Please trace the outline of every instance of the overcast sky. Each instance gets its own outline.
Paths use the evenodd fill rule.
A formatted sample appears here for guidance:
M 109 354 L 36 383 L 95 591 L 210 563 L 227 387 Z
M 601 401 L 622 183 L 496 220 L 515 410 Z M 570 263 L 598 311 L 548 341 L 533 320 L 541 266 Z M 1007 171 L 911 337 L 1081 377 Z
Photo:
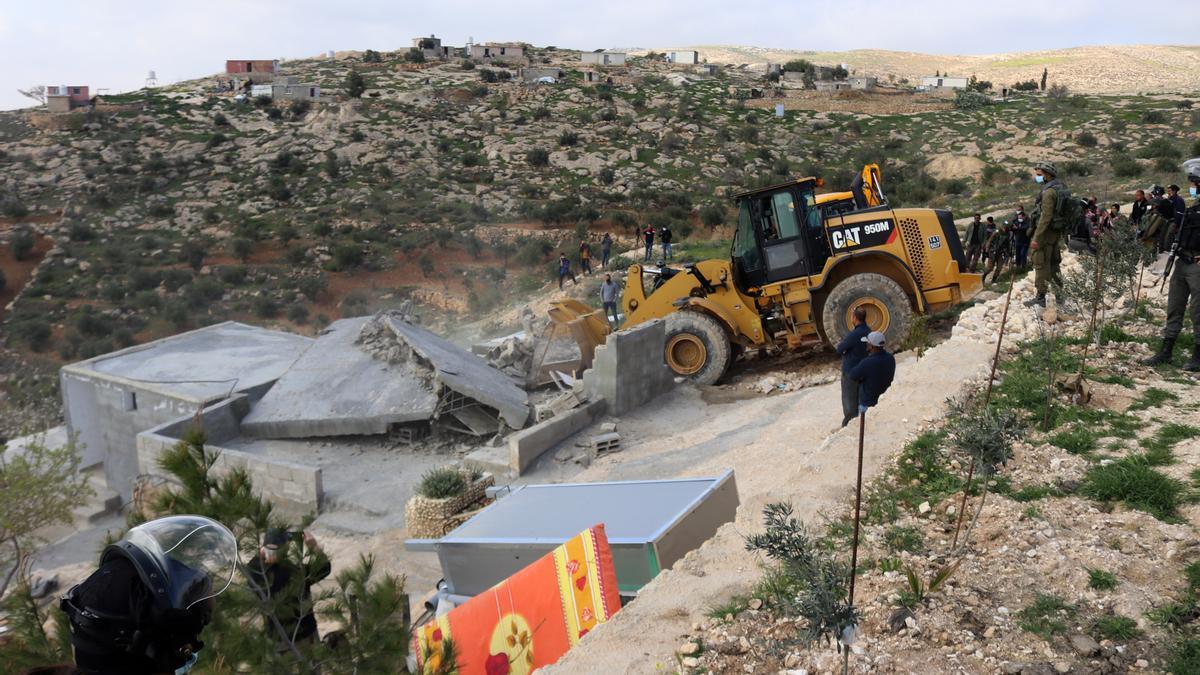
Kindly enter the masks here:
M 458 0 L 113 0 L 0 0 L 0 110 L 30 104 L 15 90 L 37 84 L 87 85 L 115 92 L 140 88 L 153 68 L 162 84 L 219 73 L 226 58 L 251 59 L 308 57 L 330 50 L 407 48 L 413 36 L 435 33 L 450 45 L 463 45 L 471 36 L 477 41 L 518 41 L 571 48 L 654 47 L 717 44 L 823 50 L 878 48 L 941 54 L 980 54 L 1104 44 L 1195 44 L 1200 41 L 1200 12 L 1193 3 L 1169 0 L 1139 6 L 1112 0 L 1058 0 L 1054 2 L 971 2 L 940 0 L 773 0 L 695 0 L 669 3 L 650 0 L 491 0 L 483 3 Z

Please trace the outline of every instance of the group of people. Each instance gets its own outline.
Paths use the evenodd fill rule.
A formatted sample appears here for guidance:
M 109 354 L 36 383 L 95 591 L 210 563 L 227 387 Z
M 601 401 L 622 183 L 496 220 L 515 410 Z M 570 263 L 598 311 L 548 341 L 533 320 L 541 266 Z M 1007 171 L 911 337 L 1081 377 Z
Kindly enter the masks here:
M 672 246 L 673 234 L 668 225 L 663 225 L 658 231 L 658 235 L 662 250 L 662 258 L 668 260 L 673 258 L 673 250 Z M 642 235 L 644 246 L 644 261 L 647 262 L 651 261 L 653 254 L 653 248 L 656 234 L 656 230 L 652 225 L 648 225 L 643 232 Z
M 558 263 L 558 284 L 561 291 L 566 279 L 570 279 L 574 284 L 578 283 L 572 268 L 572 264 L 565 252 L 560 252 Z M 590 242 L 585 239 L 580 243 L 578 252 L 581 272 L 588 275 L 592 275 L 592 252 Z M 607 268 L 611 255 L 614 241 L 607 231 L 600 242 L 601 252 L 601 268 Z

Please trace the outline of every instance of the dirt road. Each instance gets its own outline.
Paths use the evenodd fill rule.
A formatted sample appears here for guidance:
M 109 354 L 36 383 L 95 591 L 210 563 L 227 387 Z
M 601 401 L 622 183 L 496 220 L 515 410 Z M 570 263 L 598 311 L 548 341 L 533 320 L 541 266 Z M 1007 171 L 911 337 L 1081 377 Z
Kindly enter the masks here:
M 755 559 L 744 550 L 743 536 L 760 528 L 760 514 L 765 503 L 789 499 L 811 521 L 821 513 L 846 506 L 855 472 L 856 428 L 832 431 L 841 417 L 838 385 L 834 383 L 783 395 L 708 405 L 694 388 L 682 388 L 661 404 L 622 418 L 620 425 L 628 450 L 594 465 L 576 479 L 585 481 L 717 474 L 725 468 L 734 468 L 741 502 L 736 521 L 722 528 L 714 538 L 646 586 L 637 598 L 546 673 L 652 673 L 675 669 L 674 651 L 692 624 L 704 620 L 705 609 L 748 589 L 759 576 Z M 864 480 L 869 480 L 923 420 L 941 415 L 944 399 L 956 393 L 965 379 L 984 377 L 993 347 L 961 336 L 937 346 L 919 360 L 911 353 L 899 356 L 896 382 L 868 418 Z

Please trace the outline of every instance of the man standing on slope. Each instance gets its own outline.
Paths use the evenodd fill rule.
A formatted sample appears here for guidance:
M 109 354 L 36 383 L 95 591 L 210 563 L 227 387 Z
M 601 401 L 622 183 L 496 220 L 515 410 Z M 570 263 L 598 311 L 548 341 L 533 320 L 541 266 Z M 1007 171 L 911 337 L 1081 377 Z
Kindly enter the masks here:
M 644 231 L 643 234 L 645 249 L 644 262 L 650 262 L 653 251 L 653 246 L 655 234 L 655 230 L 653 225 L 648 225 Z
M 1031 260 L 1034 266 L 1036 295 L 1034 299 L 1026 302 L 1027 306 L 1045 306 L 1047 288 L 1052 281 L 1061 289 L 1062 279 L 1060 270 L 1061 260 L 1060 242 L 1065 229 L 1061 214 L 1066 201 L 1072 198 L 1067 188 L 1057 177 L 1057 170 L 1051 162 L 1040 162 L 1034 167 L 1035 181 L 1042 186 L 1032 213 L 1034 231 L 1031 240 Z
M 862 307 L 856 307 L 852 316 L 853 328 L 836 346 L 836 351 L 842 355 L 842 374 L 841 387 L 843 414 L 843 428 L 858 414 L 859 392 L 859 384 L 850 378 L 850 373 L 863 359 L 867 353 L 867 344 L 863 341 L 870 334 L 870 329 L 866 323 L 866 310 Z
M 863 415 L 869 407 L 877 405 L 879 397 L 889 388 L 894 378 L 895 370 L 895 358 L 884 349 L 885 337 L 883 333 L 876 331 L 870 333 L 861 340 L 867 344 L 867 356 L 850 372 L 850 378 L 859 385 L 858 414 Z
M 1172 254 L 1175 258 L 1174 264 L 1168 287 L 1167 320 L 1162 333 L 1163 340 L 1159 352 L 1142 362 L 1147 365 L 1157 365 L 1172 362 L 1172 355 L 1178 334 L 1182 331 L 1185 314 L 1190 314 L 1193 323 L 1194 341 L 1192 358 L 1183 368 L 1189 372 L 1200 372 L 1200 198 L 1193 207 L 1185 209 L 1182 215 L 1182 222 L 1171 245 Z M 1189 167 L 1189 180 L 1196 191 L 1200 194 L 1200 165 Z

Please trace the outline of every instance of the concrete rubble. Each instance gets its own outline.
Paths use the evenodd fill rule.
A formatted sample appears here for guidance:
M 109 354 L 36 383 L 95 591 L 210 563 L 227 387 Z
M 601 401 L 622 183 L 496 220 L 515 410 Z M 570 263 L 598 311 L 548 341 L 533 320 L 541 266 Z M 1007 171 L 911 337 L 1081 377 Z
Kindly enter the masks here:
M 406 320 L 400 313 L 382 313 L 375 316 L 335 321 L 296 361 L 242 422 L 243 433 L 260 438 L 304 438 L 329 436 L 381 434 L 432 422 L 443 428 L 477 436 L 493 435 L 505 428 L 521 429 L 530 417 L 526 393 L 477 356 Z

